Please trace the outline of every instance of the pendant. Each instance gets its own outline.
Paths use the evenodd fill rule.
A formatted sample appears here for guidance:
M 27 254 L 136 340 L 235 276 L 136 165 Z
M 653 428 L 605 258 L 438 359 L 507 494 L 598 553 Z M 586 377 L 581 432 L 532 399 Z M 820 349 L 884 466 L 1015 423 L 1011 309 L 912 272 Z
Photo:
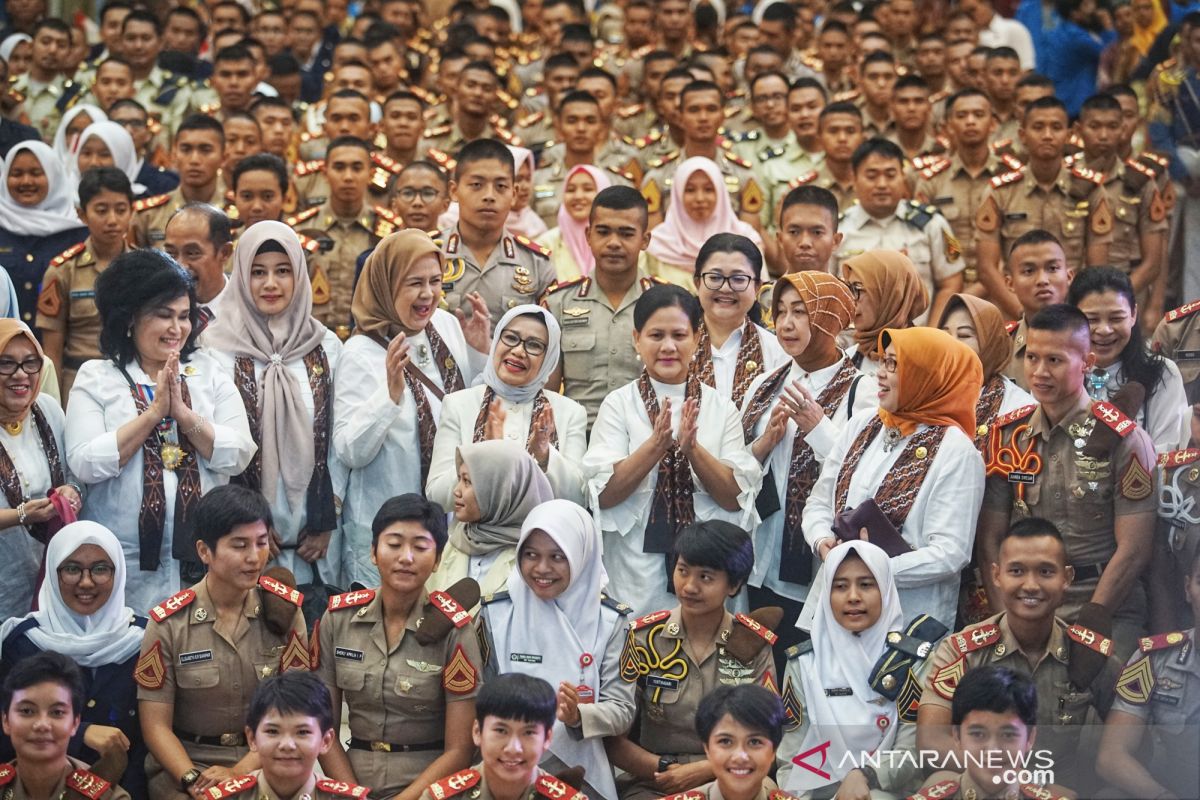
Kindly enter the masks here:
M 417 348 L 418 362 L 419 365 L 424 366 L 428 365 L 430 352 L 428 346 L 423 344 Z
M 160 448 L 160 456 L 164 468 L 168 470 L 173 471 L 180 467 L 184 460 L 186 455 L 182 448 L 175 444 L 163 444 Z
M 902 434 L 898 428 L 888 428 L 885 433 L 884 440 L 884 448 L 885 452 L 891 452 L 902 438 Z
M 15 422 L 7 422 L 3 424 L 4 430 L 12 436 L 16 436 L 20 434 L 23 428 L 23 421 L 19 420 Z

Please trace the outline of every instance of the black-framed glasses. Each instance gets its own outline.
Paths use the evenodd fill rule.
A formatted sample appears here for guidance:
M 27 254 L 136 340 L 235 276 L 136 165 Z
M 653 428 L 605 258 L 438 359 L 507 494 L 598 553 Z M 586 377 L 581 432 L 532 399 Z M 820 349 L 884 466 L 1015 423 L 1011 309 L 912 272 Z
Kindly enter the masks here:
M 102 585 L 111 582 L 115 573 L 115 566 L 109 562 L 101 561 L 86 567 L 74 562 L 68 562 L 58 567 L 57 573 L 61 581 L 68 585 L 76 585 L 80 583 L 85 572 L 89 575 L 92 582 L 98 585 Z
M 737 273 L 727 276 L 717 272 L 706 272 L 701 274 L 701 278 L 705 287 L 712 291 L 718 291 L 727 283 L 732 291 L 741 292 L 749 288 L 753 281 L 753 277 L 744 273 Z
M 897 359 L 893 356 L 886 356 L 881 360 L 882 369 L 887 372 L 893 374 L 897 373 L 898 365 Z
M 411 202 L 418 197 L 425 203 L 431 203 L 439 197 L 440 191 L 434 187 L 429 187 L 418 189 L 411 187 L 406 187 L 398 190 L 398 196 L 406 202 Z
M 864 289 L 863 283 L 855 282 L 846 284 L 856 302 L 860 299 Z
M 532 337 L 527 338 L 523 338 L 513 330 L 505 330 L 500 334 L 499 341 L 511 349 L 521 345 L 527 354 L 534 357 L 542 355 L 546 352 L 548 346 L 546 342 Z
M 0 376 L 12 376 L 19 368 L 27 374 L 32 375 L 38 374 L 42 371 L 44 364 L 43 359 L 38 357 L 31 357 L 19 362 L 13 359 L 4 358 L 0 358 Z

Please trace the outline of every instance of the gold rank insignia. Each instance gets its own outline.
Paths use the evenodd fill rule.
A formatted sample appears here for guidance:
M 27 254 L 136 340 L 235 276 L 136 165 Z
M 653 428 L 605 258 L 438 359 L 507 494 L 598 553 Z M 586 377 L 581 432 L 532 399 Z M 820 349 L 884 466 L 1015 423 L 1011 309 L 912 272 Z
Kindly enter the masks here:
M 988 233 L 993 233 L 998 229 L 1000 217 L 999 212 L 994 197 L 989 196 L 981 206 L 977 212 L 975 220 L 976 226 L 979 230 Z
M 962 248 L 960 242 L 948 228 L 943 230 L 943 236 L 947 260 L 951 262 L 956 262 L 962 255 Z
M 749 178 L 742 190 L 740 201 L 742 211 L 753 214 L 760 213 L 765 203 L 765 199 L 761 189 L 753 178 Z
M 1113 223 L 1113 217 L 1106 198 L 1102 195 L 1092 215 L 1091 222 L 1091 228 L 1092 232 L 1098 235 L 1106 235 L 1112 231 Z
M 442 279 L 444 284 L 452 284 L 462 278 L 465 273 L 466 263 L 464 258 L 455 258 L 446 260 L 446 267 Z
M 311 279 L 312 297 L 312 301 L 314 305 L 321 305 L 329 303 L 331 299 L 331 290 L 330 285 L 323 269 L 317 265 Z
M 1134 705 L 1143 705 L 1148 702 L 1155 685 L 1155 680 L 1149 657 L 1145 656 L 1124 669 L 1116 684 L 1116 693 L 1122 699 Z
M 1120 491 L 1123 497 L 1130 500 L 1142 500 L 1148 497 L 1153 489 L 1153 479 L 1149 472 L 1143 467 L 1136 455 L 1131 455 L 1126 469 L 1120 480 Z
M 474 690 L 478 682 L 478 675 L 475 668 L 467 657 L 460 643 L 454 651 L 442 674 L 442 686 L 448 691 L 454 694 L 466 694 Z
M 291 631 L 287 645 L 281 656 L 278 671 L 280 675 L 289 671 L 310 671 L 313 667 L 309 652 L 296 632 Z
M 62 300 L 57 279 L 52 277 L 44 286 L 38 298 L 37 307 L 38 313 L 51 317 L 57 317 L 62 309 Z
M 661 191 L 655 181 L 651 178 L 642 189 L 642 193 L 647 203 L 649 213 L 653 214 L 660 212 L 662 200 Z
M 151 690 L 161 689 L 165 681 L 165 666 L 161 650 L 161 641 L 156 641 L 150 650 L 142 655 L 135 666 L 134 677 L 139 686 Z
M 566 315 L 573 318 L 577 318 L 590 313 L 590 309 L 582 307 L 572 307 L 570 308 L 565 308 L 563 312 Z
M 943 667 L 932 676 L 931 685 L 935 692 L 945 700 L 952 700 L 958 683 L 965 673 L 965 658 L 961 658 Z

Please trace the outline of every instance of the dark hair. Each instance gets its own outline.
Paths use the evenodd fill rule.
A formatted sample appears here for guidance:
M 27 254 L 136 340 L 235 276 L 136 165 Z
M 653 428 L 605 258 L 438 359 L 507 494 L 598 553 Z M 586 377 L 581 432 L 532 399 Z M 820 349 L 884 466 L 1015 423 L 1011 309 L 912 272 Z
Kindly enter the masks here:
M 669 51 L 660 49 L 658 50 L 653 50 L 645 55 L 642 59 L 643 68 L 650 63 L 660 61 L 670 61 L 674 62 L 678 60 L 675 55 Z
M 157 37 L 162 37 L 163 29 L 162 23 L 157 16 L 143 8 L 135 9 L 128 14 L 123 21 L 121 30 L 123 35 L 131 22 L 142 22 L 153 26 Z
M 1018 80 L 1016 87 L 1018 89 L 1028 87 L 1046 88 L 1053 89 L 1054 85 L 1053 81 L 1048 77 L 1040 73 L 1032 72 L 1025 75 Z
M 788 78 L 783 72 L 776 70 L 766 70 L 755 75 L 749 86 L 749 91 L 752 99 L 754 94 L 754 87 L 760 80 L 773 77 L 781 80 L 790 92 L 791 87 Z
M 560 41 L 563 42 L 571 41 L 593 43 L 593 37 L 590 29 L 587 24 L 579 23 L 569 23 L 562 26 L 560 34 Z
M 214 249 L 218 250 L 232 241 L 232 226 L 231 221 L 224 211 L 210 204 L 196 201 L 190 201 L 173 213 L 168 220 L 167 224 L 168 228 L 171 221 L 180 215 L 195 213 L 203 216 L 208 223 L 208 238 Z
M 904 154 L 900 147 L 892 141 L 879 137 L 873 137 L 863 142 L 854 152 L 851 159 L 852 168 L 856 173 L 860 166 L 869 156 L 876 155 L 889 160 L 895 160 L 903 167 L 906 162 Z
M 297 58 L 289 51 L 283 51 L 268 57 L 267 64 L 271 76 L 284 76 L 301 74 L 301 65 Z
M 706 744 L 718 722 L 727 715 L 749 730 L 766 734 L 777 749 L 782 740 L 785 712 L 779 696 L 770 690 L 756 684 L 743 684 L 738 686 L 720 685 L 700 700 L 695 716 L 695 728 L 702 742 Z
M 827 19 L 822 26 L 818 37 L 828 32 L 840 33 L 848 37 L 851 35 L 848 27 L 843 23 L 836 19 Z
M 178 141 L 179 136 L 188 131 L 205 131 L 215 133 L 222 147 L 225 147 L 225 134 L 222 124 L 216 117 L 204 114 L 195 113 L 185 117 L 176 129 L 175 139 Z
M 169 11 L 166 15 L 168 19 L 172 16 L 186 16 L 197 24 L 199 37 L 202 40 L 206 38 L 208 33 L 208 26 L 195 10 L 186 6 L 176 6 Z
M 969 669 L 959 682 L 954 692 L 951 709 L 951 721 L 954 726 L 960 726 L 971 711 L 985 711 L 999 714 L 1014 713 L 1028 729 L 1037 726 L 1037 692 L 1035 683 L 1027 676 L 1006 667 L 994 665 L 986 665 Z
M 610 84 L 615 91 L 618 85 L 615 77 L 608 71 L 598 67 L 589 67 L 580 71 L 577 82 L 589 78 L 598 78 L 603 79 L 610 83 Z
M 1200 11 L 1192 11 L 1186 14 L 1181 22 L 1181 27 L 1185 27 L 1192 28 L 1200 26 Z
M 570 53 L 561 52 L 553 55 L 547 58 L 543 70 L 543 75 L 557 69 L 571 69 L 577 71 L 580 69 L 578 62 Z
M 501 165 L 508 168 L 515 178 L 516 167 L 513 155 L 506 145 L 496 139 L 488 138 L 481 138 L 469 142 L 458 151 L 454 175 L 455 182 L 461 180 L 467 166 L 476 162 L 488 160 L 494 160 L 499 161 Z
M 212 6 L 210 13 L 214 12 L 219 8 L 236 8 L 242 21 L 243 26 L 247 26 L 251 18 L 249 11 L 240 3 L 235 0 L 224 0 Z
M 846 101 L 838 101 L 826 105 L 819 114 L 819 125 L 825 121 L 827 117 L 835 115 L 847 115 L 855 117 L 862 124 L 863 116 L 861 110 L 853 103 Z
M 125 59 L 119 56 L 113 55 L 108 55 L 96 67 L 97 74 L 104 67 L 110 64 L 118 65 L 132 71 L 132 65 Z
M 834 233 L 837 230 L 840 212 L 836 196 L 829 190 L 823 187 L 812 184 L 805 184 L 790 190 L 785 197 L 781 207 L 780 216 L 781 220 L 790 208 L 799 205 L 808 205 L 820 207 L 830 214 Z
M 393 190 L 399 183 L 399 179 L 411 171 L 424 171 L 432 173 L 437 177 L 444 187 L 448 187 L 449 176 L 443 168 L 432 162 L 424 159 L 420 159 L 412 162 L 405 166 L 398 175 L 396 180 L 392 183 Z
M 496 676 L 485 683 L 475 699 L 475 717 L 481 728 L 488 716 L 502 719 L 542 725 L 547 732 L 555 726 L 557 702 L 555 690 L 546 680 L 523 673 L 507 673 Z
M 360 101 L 370 107 L 371 101 L 365 94 L 355 89 L 347 88 L 343 88 L 331 94 L 327 102 L 331 102 L 335 99 L 348 99 Z
M 0 688 L 3 704 L 2 709 L 5 716 L 9 713 L 12 700 L 16 692 L 47 682 L 54 683 L 65 688 L 70 692 L 73 716 L 80 717 L 83 705 L 84 681 L 81 669 L 73 659 L 66 655 L 50 650 L 44 650 L 17 661 L 5 677 Z
M 753 242 L 743 235 L 732 233 L 718 233 L 708 238 L 700 249 L 696 257 L 694 268 L 694 277 L 698 278 L 712 255 L 719 253 L 738 253 L 745 257 L 749 263 L 750 269 L 756 283 L 761 283 L 760 275 L 763 261 L 761 251 Z
M 1087 318 L 1076 306 L 1065 303 L 1058 303 L 1049 305 L 1039 310 L 1028 322 L 1028 329 L 1055 332 L 1068 332 L 1074 335 L 1082 333 L 1090 338 L 1090 328 Z
M 874 51 L 863 57 L 860 67 L 864 71 L 867 66 L 874 63 L 885 63 L 894 67 L 896 63 L 895 58 L 889 53 L 885 51 Z
M 814 89 L 818 91 L 823 99 L 828 103 L 828 93 L 825 87 L 815 78 L 804 76 L 797 79 L 790 84 L 788 89 L 789 93 L 805 89 Z
M 639 211 L 639 220 L 644 232 L 648 222 L 648 205 L 643 195 L 638 191 L 631 187 L 615 185 L 601 190 L 594 198 L 589 214 L 589 224 L 594 222 L 596 210 L 602 208 L 620 211 L 635 209 Z
M 372 522 L 372 551 L 376 547 L 380 536 L 385 529 L 396 522 L 413 521 L 418 523 L 431 534 L 435 542 L 437 556 L 440 558 L 448 536 L 445 512 L 442 506 L 415 493 L 406 493 L 391 498 L 383 503 L 377 512 Z
M 235 192 L 241 176 L 250 171 L 264 171 L 272 173 L 278 181 L 281 193 L 286 193 L 289 181 L 287 167 L 284 161 L 277 155 L 263 152 L 250 155 L 240 160 L 233 170 L 231 185 Z
M 1121 110 L 1120 104 L 1115 97 L 1107 93 L 1099 93 L 1091 96 L 1086 99 L 1080 107 L 1079 120 L 1088 112 L 1114 112 L 1119 114 Z
M 222 48 L 217 52 L 214 58 L 214 66 L 223 61 L 233 62 L 248 61 L 255 61 L 254 56 L 250 49 L 242 41 Z
M 634 312 L 634 329 L 640 332 L 653 314 L 661 309 L 677 307 L 683 310 L 688 317 L 693 331 L 697 331 L 702 323 L 703 311 L 696 296 L 679 286 L 668 284 L 654 285 L 642 294 L 635 303 Z
M 191 331 L 180 353 L 181 360 L 185 360 L 194 352 L 199 331 L 199 314 L 194 281 L 185 269 L 163 251 L 149 249 L 127 251 L 116 257 L 96 280 L 94 300 L 101 318 L 100 349 L 104 356 L 122 367 L 137 357 L 132 331 L 135 317 L 144 310 L 185 296 L 189 299 Z
M 1058 238 L 1051 233 L 1043 229 L 1033 229 L 1021 235 L 1014 243 L 1009 254 L 1010 260 L 1018 248 L 1026 246 L 1033 246 L 1043 244 L 1052 244 L 1056 245 L 1061 249 L 1062 245 Z M 1007 262 L 1005 266 L 1007 269 Z
M 792 30 L 796 27 L 797 17 L 796 10 L 792 7 L 790 3 L 774 3 L 765 7 L 762 16 L 762 21 L 781 22 L 787 30 Z
M 1016 50 L 1008 46 L 998 46 L 990 49 L 985 61 L 1004 60 L 1009 60 L 1020 61 L 1020 58 Z
M 110 11 L 121 10 L 132 11 L 134 7 L 131 3 L 124 0 L 110 0 L 104 4 L 99 16 L 99 20 L 102 24 L 104 19 Z
M 561 115 L 564 111 L 566 106 L 571 103 L 584 103 L 599 107 L 599 103 L 595 96 L 589 92 L 577 89 L 568 91 L 560 100 L 557 107 L 554 111 L 557 115 Z
M 1064 559 L 1066 555 L 1065 543 L 1058 527 L 1052 521 L 1038 517 L 1028 517 L 1016 521 L 1004 532 L 1000 535 L 997 545 L 998 550 L 1008 538 L 1027 539 L 1042 537 L 1049 537 L 1055 539 L 1063 549 Z
M 329 144 L 326 150 L 326 159 L 336 148 L 349 147 L 361 149 L 367 156 L 369 163 L 370 159 L 371 149 L 369 144 L 360 138 L 348 135 L 335 137 Z
M 944 108 L 944 115 L 948 118 L 954 106 L 959 101 L 971 97 L 983 97 L 991 106 L 991 101 L 987 94 L 981 90 L 973 87 L 966 87 L 954 93 L 946 100 Z
M 662 81 L 664 83 L 669 80 L 676 79 L 686 79 L 690 83 L 696 81 L 688 67 L 680 65 L 673 67 L 664 74 Z
M 79 207 L 85 210 L 90 202 L 102 191 L 109 191 L 125 196 L 132 204 L 134 197 L 130 181 L 122 170 L 112 167 L 103 166 L 89 169 L 82 174 L 78 188 Z
M 407 89 L 398 89 L 391 92 L 385 99 L 383 103 L 384 109 L 389 103 L 400 101 L 410 101 L 414 102 L 424 111 L 427 105 L 425 101 L 417 94 Z
M 259 109 L 272 108 L 278 108 L 286 110 L 294 119 L 294 113 L 291 105 L 285 100 L 278 96 L 273 96 L 263 95 L 256 97 L 251 104 L 249 110 L 252 115 L 257 113 Z
M 144 117 L 148 118 L 148 112 L 144 105 L 132 98 L 122 98 L 113 102 L 109 108 L 107 113 L 111 116 L 116 111 L 126 108 L 132 108 L 138 111 Z
M 718 95 L 720 104 L 723 107 L 725 103 L 724 95 L 719 86 L 714 82 L 705 80 L 694 80 L 684 87 L 680 94 L 679 101 L 681 110 L 683 108 L 688 94 L 693 93 L 713 91 Z
M 468 71 L 480 71 L 491 75 L 493 79 L 499 81 L 499 76 L 494 66 L 490 62 L 479 60 L 473 60 L 464 65 L 460 73 L 460 75 Z
M 903 89 L 913 88 L 917 88 L 929 93 L 930 88 L 927 82 L 920 76 L 912 73 L 909 73 L 898 78 L 894 86 L 894 92 L 898 92 Z
M 1022 124 L 1029 119 L 1031 112 L 1039 110 L 1056 110 L 1061 111 L 1063 115 L 1069 118 L 1068 112 L 1066 106 L 1060 99 L 1052 95 L 1035 99 L 1026 106 L 1022 120 Z
M 689 524 L 681 530 L 674 543 L 674 555 L 691 565 L 724 571 L 733 587 L 742 587 L 749 577 L 754 565 L 754 555 L 753 542 L 750 534 L 738 526 L 722 520 L 710 520 Z
M 254 733 L 267 713 L 275 711 L 282 715 L 293 714 L 316 719 L 322 734 L 333 729 L 333 718 L 329 688 L 315 673 L 302 671 L 292 671 L 262 679 L 255 688 L 247 712 L 246 726 Z
M 976 45 L 970 53 L 971 56 L 982 55 L 986 58 L 991 53 L 992 49 L 990 46 L 984 45 Z
M 1165 359 L 1148 347 L 1140 324 L 1135 323 L 1131 325 L 1131 336 L 1120 354 L 1123 376 L 1126 381 L 1136 381 L 1144 387 L 1149 399 L 1164 380 Z M 1135 313 L 1138 309 L 1135 293 L 1128 275 L 1115 268 L 1106 266 L 1085 269 L 1075 276 L 1068 290 L 1067 301 L 1077 308 L 1083 299 L 1090 295 L 1112 292 L 1124 297 L 1131 311 Z M 1111 102 L 1116 103 L 1115 99 L 1109 98 Z
M 1105 89 L 1104 93 L 1114 98 L 1123 97 L 1129 97 L 1137 100 L 1138 96 L 1135 90 L 1129 84 L 1121 83 L 1110 85 Z
M 269 529 L 273 526 L 273 517 L 269 503 L 261 493 L 236 484 L 228 484 L 213 488 L 196 503 L 193 513 L 195 539 L 205 543 L 214 553 L 220 539 L 231 534 L 236 527 L 261 522 Z

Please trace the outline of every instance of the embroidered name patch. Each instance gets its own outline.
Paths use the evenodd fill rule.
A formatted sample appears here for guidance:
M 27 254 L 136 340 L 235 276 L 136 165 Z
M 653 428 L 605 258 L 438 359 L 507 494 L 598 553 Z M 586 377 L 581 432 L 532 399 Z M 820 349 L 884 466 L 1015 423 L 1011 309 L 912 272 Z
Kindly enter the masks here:
M 335 647 L 335 658 L 339 658 L 361 662 L 364 660 L 364 655 L 363 651 L 342 647 Z
M 179 661 L 180 665 L 186 665 L 212 661 L 213 659 L 213 654 L 211 650 L 203 650 L 184 653 L 179 654 Z

